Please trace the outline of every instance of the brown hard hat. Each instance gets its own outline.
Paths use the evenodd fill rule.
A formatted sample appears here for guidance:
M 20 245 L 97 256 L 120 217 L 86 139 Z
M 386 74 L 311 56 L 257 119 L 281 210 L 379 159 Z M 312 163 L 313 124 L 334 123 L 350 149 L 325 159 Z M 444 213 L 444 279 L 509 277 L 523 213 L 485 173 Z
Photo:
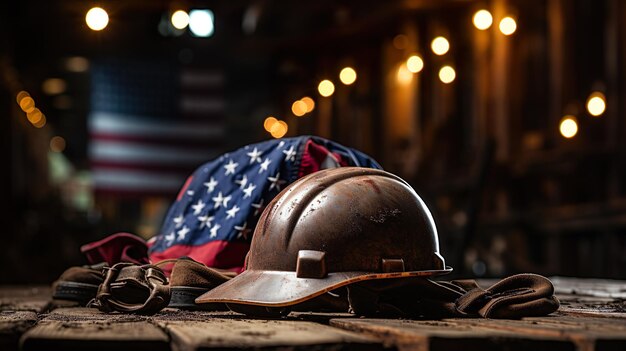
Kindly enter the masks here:
M 293 183 L 274 198 L 262 214 L 256 227 L 247 260 L 246 270 L 238 276 L 197 298 L 195 303 L 212 303 L 219 302 L 273 307 L 290 306 L 306 301 L 324 293 L 355 282 L 367 280 L 410 277 L 426 277 L 450 272 L 439 252 L 437 231 L 430 212 L 422 200 L 406 182 L 391 173 L 375 169 L 352 167 L 342 167 L 313 173 Z

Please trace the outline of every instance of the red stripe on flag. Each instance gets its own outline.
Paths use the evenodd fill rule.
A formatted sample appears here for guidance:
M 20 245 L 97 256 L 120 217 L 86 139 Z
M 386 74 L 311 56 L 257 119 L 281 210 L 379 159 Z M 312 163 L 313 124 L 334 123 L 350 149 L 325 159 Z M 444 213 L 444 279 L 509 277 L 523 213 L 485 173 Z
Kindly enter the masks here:
M 150 259 L 153 264 L 166 259 L 178 258 L 186 256 L 205 264 L 209 267 L 230 270 L 239 273 L 244 270 L 244 263 L 245 257 L 250 247 L 250 243 L 240 242 L 231 242 L 230 241 L 212 241 L 202 245 L 193 246 L 191 245 L 175 245 L 161 252 L 150 252 Z

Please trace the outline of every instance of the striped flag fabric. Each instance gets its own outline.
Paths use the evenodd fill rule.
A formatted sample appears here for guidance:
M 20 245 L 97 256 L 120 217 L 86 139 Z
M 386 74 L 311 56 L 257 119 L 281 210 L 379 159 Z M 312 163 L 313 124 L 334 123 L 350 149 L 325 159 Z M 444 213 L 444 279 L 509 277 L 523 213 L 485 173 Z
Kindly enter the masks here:
M 148 242 L 151 262 L 187 256 L 214 268 L 228 269 L 238 272 L 243 271 L 245 255 L 248 251 L 256 223 L 264 208 L 285 186 L 306 175 L 322 169 L 346 166 L 381 168 L 375 160 L 356 150 L 323 138 L 311 136 L 301 136 L 274 140 L 248 145 L 219 157 L 199 167 L 187 180 L 170 208 L 159 233 Z
M 88 122 L 89 137 L 89 155 L 95 190 L 98 194 L 151 195 L 171 195 L 176 193 L 188 174 L 200 164 L 220 154 L 225 132 L 224 122 L 223 75 L 220 71 L 195 68 L 172 68 L 171 64 L 156 62 L 142 62 L 112 60 L 95 63 L 92 70 L 92 82 L 91 111 Z

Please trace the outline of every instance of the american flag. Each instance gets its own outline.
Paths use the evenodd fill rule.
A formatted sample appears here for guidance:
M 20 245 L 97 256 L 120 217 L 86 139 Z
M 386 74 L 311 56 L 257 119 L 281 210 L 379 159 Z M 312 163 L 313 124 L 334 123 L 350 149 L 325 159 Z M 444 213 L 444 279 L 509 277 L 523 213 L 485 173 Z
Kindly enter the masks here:
M 151 262 L 157 262 L 164 259 L 188 256 L 211 267 L 241 271 L 256 223 L 266 204 L 286 186 L 305 175 L 322 169 L 345 166 L 381 168 L 373 159 L 358 151 L 319 137 L 301 136 L 268 141 L 245 146 L 235 151 L 224 154 L 198 168 L 187 180 L 169 210 L 159 234 L 149 241 Z
M 224 121 L 223 74 L 219 71 L 188 66 L 178 67 L 167 62 L 157 62 L 111 59 L 96 62 L 92 69 L 91 81 L 92 89 L 89 129 L 90 136 L 89 153 L 95 189 L 98 194 L 149 195 L 173 195 L 180 188 L 188 174 L 200 164 L 220 154 L 225 134 Z

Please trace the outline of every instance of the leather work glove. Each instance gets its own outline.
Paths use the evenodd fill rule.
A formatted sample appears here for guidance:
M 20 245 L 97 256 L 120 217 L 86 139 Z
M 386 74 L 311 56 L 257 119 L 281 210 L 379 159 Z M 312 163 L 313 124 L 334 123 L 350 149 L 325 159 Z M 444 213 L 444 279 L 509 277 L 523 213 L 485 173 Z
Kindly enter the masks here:
M 518 274 L 506 278 L 486 289 L 482 289 L 473 280 L 438 282 L 427 279 L 400 279 L 367 281 L 347 286 L 351 311 L 359 315 L 368 316 L 402 317 L 411 318 L 437 318 L 466 317 L 501 318 L 516 319 L 524 317 L 547 315 L 557 310 L 560 304 L 554 294 L 553 284 L 545 277 L 534 274 Z
M 161 269 L 153 265 L 138 265 L 131 263 L 118 263 L 109 268 L 104 268 L 104 281 L 100 284 L 95 298 L 89 302 L 88 306 L 97 308 L 101 311 L 106 312 L 117 311 L 122 312 L 144 314 L 152 314 L 156 313 L 168 305 L 170 298 L 170 288 L 167 282 L 167 279 Z

